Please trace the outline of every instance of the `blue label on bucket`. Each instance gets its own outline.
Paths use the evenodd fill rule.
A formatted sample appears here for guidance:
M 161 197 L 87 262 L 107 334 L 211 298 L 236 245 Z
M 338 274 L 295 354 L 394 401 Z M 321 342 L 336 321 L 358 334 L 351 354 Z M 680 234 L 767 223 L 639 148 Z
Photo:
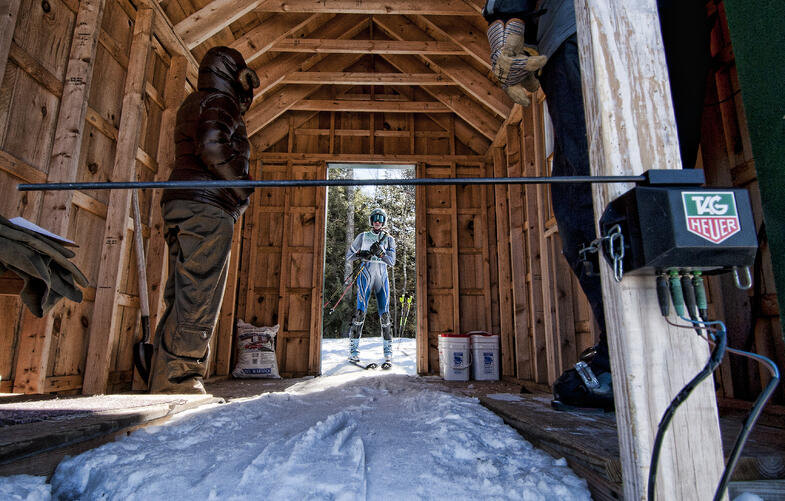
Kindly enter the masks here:
M 455 368 L 461 368 L 463 364 L 463 352 L 453 352 L 453 364 Z

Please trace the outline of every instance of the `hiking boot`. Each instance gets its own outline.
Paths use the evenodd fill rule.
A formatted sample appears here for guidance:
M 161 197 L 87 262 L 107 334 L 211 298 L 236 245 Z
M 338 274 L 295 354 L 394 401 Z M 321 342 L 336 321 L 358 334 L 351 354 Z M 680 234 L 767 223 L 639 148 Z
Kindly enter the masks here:
M 151 384 L 150 393 L 157 394 L 207 394 L 203 384 L 202 378 L 197 376 L 191 376 L 178 381 L 173 381 L 162 377 L 154 378 Z

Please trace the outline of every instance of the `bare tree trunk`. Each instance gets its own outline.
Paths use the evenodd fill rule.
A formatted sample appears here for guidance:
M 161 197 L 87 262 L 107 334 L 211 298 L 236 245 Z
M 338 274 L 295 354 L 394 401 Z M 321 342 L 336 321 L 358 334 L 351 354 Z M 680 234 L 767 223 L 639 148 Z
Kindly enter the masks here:
M 347 253 L 355 237 L 355 222 L 354 220 L 355 206 L 354 202 L 355 198 L 355 186 L 346 186 L 347 207 L 346 230 L 346 247 Z M 352 263 L 346 262 L 344 274 L 344 283 L 348 278 L 352 276 L 352 272 L 353 268 Z

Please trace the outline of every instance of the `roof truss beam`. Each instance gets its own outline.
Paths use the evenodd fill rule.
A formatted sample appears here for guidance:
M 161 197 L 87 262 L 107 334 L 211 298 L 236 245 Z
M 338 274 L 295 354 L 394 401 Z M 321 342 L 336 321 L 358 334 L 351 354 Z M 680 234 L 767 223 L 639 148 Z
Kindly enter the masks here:
M 354 112 L 399 113 L 451 113 L 452 110 L 439 101 L 399 101 L 355 100 L 339 100 L 301 100 L 288 109 L 300 111 L 321 111 Z
M 509 116 L 513 103 L 499 86 L 458 57 L 442 56 L 420 56 L 432 70 L 441 71 L 449 76 L 467 93 L 504 118 Z M 403 16 L 374 16 L 374 23 L 391 37 L 400 40 L 430 40 L 429 35 Z
M 393 54 L 420 55 L 466 55 L 465 49 L 450 41 L 409 41 L 387 40 L 341 40 L 319 39 L 284 39 L 271 46 L 270 51 L 281 52 L 329 53 Z
M 443 73 L 372 73 L 350 72 L 295 72 L 288 75 L 281 82 L 285 84 L 316 84 L 339 85 L 376 85 L 399 86 L 403 85 L 434 86 L 456 85 L 454 81 Z
M 477 15 L 476 9 L 462 0 L 397 0 L 393 2 L 386 0 L 336 0 L 324 1 L 302 0 L 268 0 L 260 3 L 255 10 L 269 12 L 284 12 L 288 13 L 299 12 L 347 14 L 411 14 L 452 16 L 471 15 Z

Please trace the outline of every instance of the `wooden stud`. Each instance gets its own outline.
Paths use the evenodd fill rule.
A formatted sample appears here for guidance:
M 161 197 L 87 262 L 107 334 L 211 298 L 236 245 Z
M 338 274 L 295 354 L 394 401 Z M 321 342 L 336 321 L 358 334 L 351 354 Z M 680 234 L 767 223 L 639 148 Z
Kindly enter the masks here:
M 509 216 L 511 273 L 513 293 L 514 317 L 518 372 L 526 371 L 522 365 L 531 365 L 532 376 L 535 382 L 543 383 L 547 382 L 547 365 L 545 345 L 545 316 L 542 309 L 543 285 L 539 266 L 540 262 L 539 244 L 538 240 L 532 241 L 531 223 L 526 227 L 527 220 L 532 217 L 525 210 L 536 204 L 537 200 L 524 195 L 524 187 L 520 185 L 508 185 L 507 189 Z M 507 159 L 507 175 L 512 177 L 523 176 L 522 156 L 519 125 L 507 125 L 506 153 Z
M 81 2 L 77 16 L 65 79 L 47 180 L 49 182 L 70 182 L 76 179 L 87 105 L 104 5 L 104 0 L 86 0 Z M 62 302 L 41 319 L 35 317 L 25 308 L 19 338 L 18 357 L 15 372 L 14 391 L 28 393 L 43 393 L 45 389 L 54 319 L 62 314 Z M 67 235 L 70 220 L 73 195 L 71 191 L 45 192 L 41 209 L 45 217 L 41 218 L 41 224 L 56 234 Z M 10 3 L 8 13 L 13 14 L 13 3 Z
M 22 0 L 2 0 L 0 3 L 0 33 L 3 33 L 0 36 L 0 80 L 4 78 L 6 66 L 11 46 L 16 25 L 19 8 Z
M 592 175 L 635 175 L 653 166 L 663 169 L 681 168 L 677 136 L 655 0 L 577 0 L 576 17 Z M 621 454 L 625 499 L 645 499 L 652 441 L 660 418 L 672 398 L 705 364 L 709 351 L 705 341 L 668 325 L 660 314 L 652 277 L 626 277 L 617 284 L 608 265 L 600 260 Z M 679 409 L 669 429 L 660 460 L 657 484 L 658 499 L 711 499 L 723 469 L 723 457 L 713 385 L 710 379 L 698 387 Z M 595 213 L 597 221 L 608 203 L 630 187 L 622 183 L 593 186 Z
M 103 241 L 104 249 L 102 253 L 93 318 L 90 328 L 88 349 L 83 388 L 84 394 L 100 394 L 106 392 L 109 373 L 110 356 L 117 337 L 117 329 L 119 325 L 119 307 L 116 300 L 123 264 L 122 257 L 126 254 L 128 243 L 126 227 L 129 215 L 130 190 L 113 190 L 110 196 Z M 126 82 L 116 155 L 111 179 L 130 181 L 136 178 L 136 154 L 141 126 L 144 120 L 143 94 L 147 63 L 151 45 L 152 26 L 154 13 L 152 9 L 142 8 L 137 14 Z
M 500 346 L 502 361 L 501 367 L 503 375 L 527 380 L 531 379 L 532 369 L 531 358 L 529 351 L 528 329 L 523 329 L 523 334 L 520 338 L 516 336 L 513 313 L 512 274 L 510 255 L 510 238 L 507 187 L 503 185 L 494 185 L 495 201 L 496 239 L 498 243 L 497 252 L 497 262 L 499 282 L 500 332 Z M 506 160 L 503 149 L 499 147 L 492 147 L 491 151 L 493 162 L 494 177 L 505 177 L 507 173 Z M 517 353 L 522 353 L 523 359 L 520 363 L 516 363 L 518 358 Z
M 456 334 L 461 334 L 460 298 L 459 275 L 459 256 L 457 192 L 457 188 L 454 184 L 449 187 L 450 193 L 450 209 L 449 214 L 451 230 L 451 246 L 450 251 L 452 263 L 452 292 L 453 329 Z M 456 165 L 453 161 L 450 166 L 450 177 L 457 178 L 457 172 Z M 454 150 L 450 152 L 454 155 Z
M 162 114 L 156 161 L 159 167 L 154 179 L 158 181 L 168 180 L 175 158 L 174 132 L 177 111 L 185 96 L 185 82 L 188 69 L 188 60 L 182 56 L 176 55 L 171 58 L 164 91 L 165 106 Z M 149 225 L 151 229 L 151 237 L 148 242 L 147 259 L 147 278 L 150 302 L 149 308 L 151 329 L 155 329 L 160 316 L 164 310 L 164 292 L 168 271 L 168 258 L 161 205 L 162 190 L 153 190 L 150 199 L 150 214 Z
M 224 294 L 217 324 L 213 336 L 215 348 L 215 363 L 211 371 L 211 375 L 218 376 L 230 376 L 233 344 L 233 337 L 235 321 L 238 275 L 241 249 L 243 220 L 242 216 L 235 225 L 233 235 L 226 288 Z

